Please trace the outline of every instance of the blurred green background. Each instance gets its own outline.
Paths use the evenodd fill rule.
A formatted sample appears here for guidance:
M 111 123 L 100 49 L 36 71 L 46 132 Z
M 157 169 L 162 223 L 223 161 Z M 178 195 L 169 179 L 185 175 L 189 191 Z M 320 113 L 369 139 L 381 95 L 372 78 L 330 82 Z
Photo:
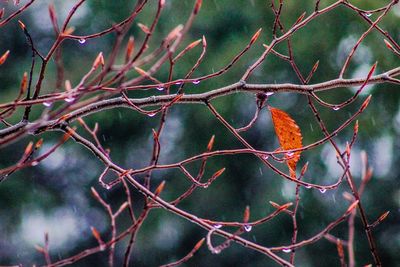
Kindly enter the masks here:
M 43 257 L 34 248 L 34 244 L 42 245 L 44 232 L 49 232 L 51 259 L 55 261 L 96 245 L 89 226 L 95 226 L 106 240 L 110 236 L 109 219 L 105 211 L 91 196 L 90 187 L 94 186 L 115 210 L 126 198 L 120 187 L 108 191 L 99 186 L 97 179 L 103 169 L 102 163 L 82 146 L 69 141 L 40 165 L 16 172 L 0 185 L 0 265 L 23 264 L 44 264 Z M 338 112 L 317 105 L 330 131 L 335 129 L 357 110 L 367 95 L 372 94 L 372 103 L 359 118 L 360 132 L 352 154 L 351 167 L 357 184 L 360 183 L 361 168 L 360 151 L 366 150 L 375 173 L 362 198 L 369 220 L 373 221 L 386 211 L 390 211 L 389 217 L 373 231 L 384 266 L 395 266 L 400 263 L 400 188 L 399 184 L 400 144 L 400 95 L 398 86 L 386 84 L 368 86 L 354 103 Z M 196 77 L 211 73 L 226 65 L 249 41 L 258 28 L 264 28 L 256 44 L 228 73 L 197 85 L 186 85 L 186 93 L 206 92 L 238 81 L 247 67 L 253 63 L 264 50 L 262 43 L 268 44 L 272 39 L 273 14 L 268 0 L 204 0 L 201 11 L 185 40 L 184 45 L 205 36 L 208 44 L 206 57 L 194 75 Z M 205 178 L 224 166 L 227 170 L 207 189 L 199 189 L 178 207 L 204 218 L 240 221 L 246 205 L 251 206 L 251 219 L 256 219 L 275 211 L 268 202 L 284 203 L 294 201 L 294 185 L 283 179 L 261 164 L 255 156 L 236 155 L 209 159 Z M 319 68 L 310 83 L 317 83 L 336 78 L 348 52 L 368 26 L 355 12 L 341 7 L 319 17 L 292 37 L 295 60 L 305 77 L 316 61 L 320 61 Z M 161 163 L 172 163 L 205 151 L 209 139 L 215 133 L 215 149 L 229 149 L 242 147 L 203 105 L 176 105 L 171 108 L 161 140 Z M 100 127 L 99 136 L 104 147 L 111 149 L 111 158 L 120 166 L 134 169 L 146 166 L 151 159 L 152 129 L 158 126 L 160 115 L 150 118 L 127 109 L 114 109 L 88 116 L 86 122 L 92 126 L 98 121 Z M 203 229 L 163 210 L 153 210 L 139 232 L 131 260 L 132 266 L 155 266 L 177 260 L 189 252 L 196 242 L 207 234 Z M 337 189 L 322 194 L 317 190 L 302 189 L 298 217 L 300 241 L 313 236 L 342 214 L 349 204 L 341 195 L 350 190 L 345 183 Z M 23 34 L 15 20 L 0 29 L 0 52 L 10 50 L 9 59 L 0 68 L 1 102 L 10 101 L 16 97 L 21 76 L 30 67 L 30 51 Z M 76 27 L 75 34 L 90 34 L 104 29 L 128 16 L 136 1 L 120 0 L 88 0 L 79 9 L 70 25 Z M 111 50 L 115 35 L 110 34 L 99 39 L 88 40 L 84 45 L 68 39 L 63 45 L 65 76 L 75 86 L 101 50 L 107 56 Z M 373 31 L 359 47 L 346 74 L 346 78 L 365 77 L 373 63 L 378 62 L 376 74 L 397 67 L 399 60 L 385 45 L 381 34 Z M 26 25 L 38 49 L 45 54 L 54 42 L 54 36 L 48 16 L 47 5 L 54 2 L 60 25 L 75 1 L 36 1 L 20 18 Z M 212 255 L 204 245 L 193 258 L 182 266 L 275 266 L 273 261 L 261 254 L 235 244 L 218 255 Z M 288 112 L 301 127 L 305 145 L 323 137 L 304 96 L 291 93 L 278 93 L 270 97 L 269 104 Z M 302 154 L 300 165 L 310 162 L 305 181 L 322 184 L 333 184 L 342 173 L 331 146 L 326 144 Z M 290 244 L 292 229 L 290 216 L 282 214 L 270 222 L 254 228 L 242 236 L 267 247 Z M 242 127 L 251 120 L 256 107 L 254 95 L 241 93 L 221 98 L 213 102 L 218 110 L 234 127 Z M 149 51 L 157 47 L 165 35 L 189 16 L 194 1 L 168 0 L 150 44 Z M 315 244 L 299 249 L 296 258 L 296 266 L 336 266 L 340 264 L 335 245 L 324 239 Z M 290 65 L 270 54 L 266 61 L 254 73 L 249 83 L 299 83 Z M 263 110 L 255 126 L 243 135 L 254 148 L 271 152 L 279 146 L 267 110 Z M 0 169 L 17 162 L 29 141 L 44 138 L 44 151 L 60 139 L 60 133 L 47 133 L 40 136 L 28 136 L 0 150 Z M 167 200 L 172 200 L 189 186 L 187 179 L 176 170 L 154 172 L 152 178 L 154 186 L 166 179 L 166 188 L 162 196 Z M 310 15 L 316 1 L 285 1 L 281 19 L 288 29 L 305 10 Z M 359 217 L 357 215 L 355 246 L 357 266 L 373 263 Z M 380 24 L 399 43 L 400 8 L 397 4 Z M 201 51 L 200 46 L 183 57 L 175 69 L 174 78 L 182 78 L 193 65 Z M 356 88 L 339 88 L 319 95 L 326 101 L 339 103 L 350 97 Z M 108 253 L 104 252 L 85 258 L 72 266 L 106 266 Z M 135 22 L 151 25 L 157 1 L 151 0 Z M 43 90 L 48 93 L 55 90 L 55 65 L 52 61 L 47 72 Z M 390 1 L 359 1 L 350 2 L 365 10 L 380 7 Z M 343 147 L 353 134 L 351 125 L 334 139 Z M 134 24 L 124 42 L 133 34 L 138 46 L 143 39 L 143 32 Z M 330 233 L 347 240 L 347 223 L 342 223 Z M 117 245 L 116 259 L 117 267 L 122 262 L 127 239 Z M 142 195 L 133 192 L 134 204 L 138 212 L 143 204 Z M 119 229 L 126 228 L 129 222 L 125 213 L 118 222 Z M 166 67 L 155 76 L 163 82 L 167 76 Z M 275 48 L 282 53 L 288 52 L 283 42 Z M 8 12 L 13 11 L 12 3 L 1 2 Z M 20 121 L 21 111 L 9 120 L 13 123 Z M 37 119 L 44 108 L 36 107 L 33 111 Z M 321 0 L 321 8 L 334 2 Z M 140 98 L 144 93 L 136 92 L 129 95 Z M 195 174 L 199 165 L 193 164 L 190 169 Z M 285 164 L 276 164 L 280 169 L 287 171 Z M 122 52 L 117 63 L 124 62 Z M 133 70 L 129 76 L 137 75 Z

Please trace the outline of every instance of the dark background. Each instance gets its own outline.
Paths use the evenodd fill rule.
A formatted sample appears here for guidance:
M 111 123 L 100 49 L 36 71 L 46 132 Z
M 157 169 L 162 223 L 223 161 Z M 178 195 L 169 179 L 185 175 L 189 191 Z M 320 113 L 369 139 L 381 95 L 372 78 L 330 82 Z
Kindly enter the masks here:
M 49 231 L 51 258 L 55 261 L 96 245 L 89 226 L 95 226 L 106 240 L 109 236 L 109 219 L 105 211 L 91 196 L 90 187 L 95 187 L 115 208 L 124 201 L 125 195 L 120 187 L 107 191 L 99 186 L 97 179 L 103 169 L 102 164 L 80 145 L 70 141 L 39 165 L 17 172 L 0 185 L 0 265 L 19 264 L 43 264 L 43 257 L 34 248 L 35 244 L 43 245 L 43 233 Z M 359 118 L 359 137 L 352 152 L 351 166 L 356 182 L 360 183 L 361 168 L 360 151 L 366 150 L 375 173 L 362 198 L 369 220 L 373 221 L 386 211 L 390 211 L 389 217 L 373 231 L 384 266 L 394 266 L 400 262 L 400 224 L 399 149 L 400 117 L 398 85 L 369 85 L 355 102 L 342 110 L 336 111 L 317 105 L 329 129 L 334 130 L 357 110 L 368 94 L 372 94 L 371 104 Z M 186 93 L 205 92 L 238 81 L 246 69 L 264 50 L 262 43 L 268 44 L 272 39 L 273 15 L 269 1 L 247 0 L 238 1 L 220 0 L 205 0 L 200 13 L 185 40 L 185 45 L 206 35 L 208 45 L 207 55 L 194 76 L 200 76 L 216 71 L 227 64 L 248 42 L 253 34 L 262 26 L 263 30 L 257 43 L 228 73 L 197 85 L 186 85 Z M 251 205 L 251 219 L 261 218 L 274 210 L 268 202 L 284 203 L 294 201 L 294 185 L 283 179 L 261 164 L 255 156 L 236 155 L 209 159 L 205 178 L 224 166 L 227 170 L 207 189 L 199 189 L 179 207 L 200 217 L 218 220 L 241 220 L 246 205 Z M 336 78 L 349 51 L 368 26 L 355 12 L 341 7 L 319 17 L 292 37 L 295 58 L 303 75 L 307 75 L 316 61 L 320 61 L 319 68 L 310 83 L 317 83 Z M 162 138 L 161 163 L 172 163 L 203 152 L 211 136 L 215 134 L 215 149 L 241 148 L 241 144 L 221 125 L 203 105 L 175 105 L 170 111 Z M 139 168 L 147 165 L 151 157 L 152 128 L 157 128 L 160 115 L 150 118 L 127 109 L 112 109 L 86 117 L 86 123 L 100 122 L 99 137 L 104 146 L 110 148 L 113 161 L 125 168 Z M 139 233 L 132 257 L 133 266 L 156 266 L 182 258 L 207 233 L 197 226 L 163 210 L 153 210 Z M 342 214 L 349 204 L 341 195 L 350 190 L 345 183 L 337 189 L 322 194 L 317 190 L 301 188 L 301 201 L 298 215 L 299 241 L 313 236 Z M 10 55 L 6 63 L 0 67 L 1 102 L 15 99 L 22 74 L 30 67 L 30 50 L 15 19 L 0 30 L 0 54 L 9 49 Z M 104 29 L 128 16 L 135 1 L 86 1 L 70 24 L 76 28 L 74 34 L 90 34 Z M 84 44 L 70 40 L 62 44 L 66 78 L 76 85 L 100 51 L 108 56 L 115 36 L 111 34 L 102 38 L 88 41 Z M 345 77 L 365 77 L 373 64 L 378 60 L 377 74 L 398 66 L 399 59 L 385 46 L 382 35 L 373 31 L 357 50 Z M 278 93 L 269 98 L 269 104 L 288 112 L 301 127 L 304 144 L 309 144 L 323 137 L 304 96 L 291 93 Z M 219 255 L 212 255 L 205 246 L 185 266 L 273 266 L 273 262 L 265 256 L 234 244 Z M 333 184 L 341 174 L 333 149 L 327 144 L 303 153 L 299 164 L 310 163 L 305 181 L 322 184 Z M 26 24 L 39 50 L 46 54 L 54 39 L 47 9 L 48 1 L 38 1 L 19 18 Z M 212 103 L 234 127 L 244 126 L 252 118 L 255 107 L 255 96 L 242 93 L 220 98 Z M 265 246 L 276 246 L 290 243 L 292 228 L 290 217 L 282 214 L 270 222 L 256 228 L 242 236 Z M 171 29 L 184 22 L 190 13 L 194 1 L 168 0 L 150 45 L 150 52 Z M 324 240 L 298 250 L 296 260 L 298 266 L 339 266 L 336 245 Z M 270 54 L 266 61 L 254 73 L 249 83 L 299 83 L 290 65 Z M 243 135 L 255 148 L 273 152 L 279 145 L 267 110 L 263 110 L 256 125 Z M 6 167 L 18 161 L 28 141 L 44 138 L 44 150 L 58 141 L 60 133 L 46 133 L 39 137 L 29 136 L 0 150 L 0 167 Z M 166 180 L 166 188 L 162 196 L 171 201 L 190 184 L 177 170 L 153 172 L 153 185 Z M 313 10 L 315 1 L 285 1 L 282 19 L 288 29 L 305 10 L 309 15 Z M 357 215 L 355 247 L 357 266 L 373 263 L 360 219 Z M 398 42 L 400 9 L 397 5 L 379 24 Z M 180 78 L 191 68 L 200 53 L 200 47 L 185 55 L 176 67 L 174 78 Z M 330 103 L 340 103 L 354 94 L 355 88 L 340 88 L 318 95 Z M 103 252 L 80 261 L 73 266 L 106 266 L 108 253 Z M 52 61 L 46 74 L 43 93 L 55 91 L 55 65 Z M 150 2 L 136 21 L 149 25 L 154 15 L 156 0 Z M 74 1 L 54 1 L 59 19 L 64 19 Z M 382 6 L 389 1 L 351 1 L 360 8 L 371 9 Z M 342 146 L 352 137 L 352 125 L 334 139 Z M 336 236 L 347 239 L 347 223 L 342 223 L 330 233 Z M 116 262 L 121 263 L 127 239 L 117 245 Z M 130 32 L 140 44 L 144 34 L 134 25 Z M 141 195 L 134 193 L 134 202 L 139 211 L 143 202 Z M 155 76 L 162 81 L 167 78 L 167 67 Z M 123 216 L 117 225 L 122 229 L 130 222 Z M 286 43 L 277 46 L 278 52 L 287 53 Z M 9 122 L 19 122 L 20 111 Z M 42 107 L 33 110 L 36 117 L 42 113 Z M 322 0 L 321 8 L 334 2 Z M 129 96 L 140 97 L 145 93 L 135 92 Z M 9 12 L 13 4 L 2 3 Z M 285 164 L 277 164 L 281 170 L 287 171 Z M 196 170 L 199 165 L 193 165 L 191 170 Z M 124 60 L 122 52 L 118 63 Z

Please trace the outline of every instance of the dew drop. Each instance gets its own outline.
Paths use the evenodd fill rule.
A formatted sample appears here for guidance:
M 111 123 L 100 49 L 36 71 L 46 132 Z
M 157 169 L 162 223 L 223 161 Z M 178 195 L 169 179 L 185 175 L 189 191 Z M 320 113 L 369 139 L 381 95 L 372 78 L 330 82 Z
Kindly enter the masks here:
M 181 85 L 182 83 L 183 82 L 179 81 L 174 84 L 178 85 Z
M 37 161 L 33 161 L 31 164 L 31 166 L 36 166 L 40 163 Z
M 77 41 L 81 44 L 84 44 L 86 41 L 87 40 L 82 38 Z
M 244 229 L 246 232 L 250 232 L 252 230 L 252 226 L 250 225 L 244 225 Z
M 265 155 L 264 154 L 263 159 L 267 160 L 269 157 L 269 155 Z
M 220 224 L 216 224 L 215 223 L 214 228 L 218 229 L 222 228 L 222 225 Z
M 221 250 L 219 249 L 214 249 L 212 252 L 215 254 L 220 254 Z
M 152 112 L 147 114 L 149 117 L 153 117 L 158 113 L 153 112 L 155 113 Z
M 68 97 L 64 99 L 66 102 L 70 103 L 74 101 L 76 99 L 73 97 Z
M 323 194 L 327 191 L 325 188 L 321 188 L 321 189 L 318 190 Z
M 285 154 L 289 157 L 293 156 L 294 154 L 294 152 L 288 152 Z
M 305 188 L 307 189 L 311 189 L 313 187 L 309 185 L 306 185 Z
M 110 188 L 111 190 L 111 186 L 107 184 L 104 184 L 105 189 L 109 190 Z
M 334 111 L 338 111 L 340 108 L 341 107 L 335 106 L 333 108 Z
M 52 102 L 43 102 L 43 104 L 45 107 L 49 107 L 52 106 Z
M 107 248 L 105 244 L 101 244 L 99 247 L 100 251 L 103 251 L 107 249 L 105 248 Z
M 266 92 L 265 94 L 266 96 L 270 96 L 274 94 L 274 92 Z
M 291 251 L 291 249 L 287 248 L 285 248 L 281 250 L 285 253 L 290 253 Z
M 158 91 L 163 91 L 165 88 L 161 86 L 160 86 L 156 88 Z
M 196 80 L 192 82 L 195 86 L 196 85 L 200 84 L 200 80 Z
M 372 15 L 372 13 L 368 12 L 364 14 L 368 17 L 371 17 Z

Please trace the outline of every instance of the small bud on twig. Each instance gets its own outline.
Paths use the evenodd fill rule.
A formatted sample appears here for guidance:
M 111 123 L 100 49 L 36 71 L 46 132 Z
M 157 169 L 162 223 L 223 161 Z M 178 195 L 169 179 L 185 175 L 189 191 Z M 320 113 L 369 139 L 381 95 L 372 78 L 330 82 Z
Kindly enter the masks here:
M 246 206 L 243 217 L 243 222 L 246 223 L 249 221 L 250 215 L 250 207 L 248 206 Z
M 134 37 L 132 36 L 130 36 L 126 47 L 125 57 L 125 61 L 128 62 L 132 55 L 134 51 L 135 46 Z
M 200 9 L 202 4 L 202 0 L 197 0 L 195 4 L 195 6 L 193 12 L 195 15 L 198 14 L 198 13 Z
M 9 55 L 10 51 L 8 49 L 0 58 L 0 65 L 2 65 L 7 59 Z
M 207 147 L 207 151 L 211 151 L 212 150 L 215 138 L 215 135 L 212 135 L 211 139 L 210 139 L 208 144 Z
M 100 64 L 102 67 L 103 68 L 105 64 L 103 54 L 101 51 L 96 58 L 92 66 L 93 69 L 97 69 L 99 66 Z

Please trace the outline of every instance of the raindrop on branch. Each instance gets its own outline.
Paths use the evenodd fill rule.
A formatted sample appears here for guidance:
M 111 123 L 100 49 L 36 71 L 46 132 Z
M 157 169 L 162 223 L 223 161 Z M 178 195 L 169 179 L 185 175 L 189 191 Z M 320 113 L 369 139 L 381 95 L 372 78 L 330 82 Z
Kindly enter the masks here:
M 274 94 L 274 92 L 266 92 L 265 94 L 266 96 L 270 96 Z
M 215 223 L 214 228 L 218 229 L 222 228 L 222 225 L 220 224 L 216 224 Z
M 52 102 L 43 102 L 43 104 L 45 107 L 49 107 L 52 106 Z
M 196 85 L 200 84 L 200 80 L 196 80 L 192 82 L 195 86 Z
M 333 108 L 334 111 L 338 111 L 340 108 L 341 107 L 335 106 Z
M 321 188 L 321 189 L 318 190 L 323 194 L 327 191 L 325 188 Z
M 250 225 L 244 225 L 244 229 L 246 232 L 250 232 L 252 230 L 252 226 Z
M 281 250 L 285 253 L 290 253 L 291 251 L 291 249 L 287 248 L 285 248 Z
M 86 39 L 82 38 L 77 41 L 81 44 L 84 44 L 86 41 Z

